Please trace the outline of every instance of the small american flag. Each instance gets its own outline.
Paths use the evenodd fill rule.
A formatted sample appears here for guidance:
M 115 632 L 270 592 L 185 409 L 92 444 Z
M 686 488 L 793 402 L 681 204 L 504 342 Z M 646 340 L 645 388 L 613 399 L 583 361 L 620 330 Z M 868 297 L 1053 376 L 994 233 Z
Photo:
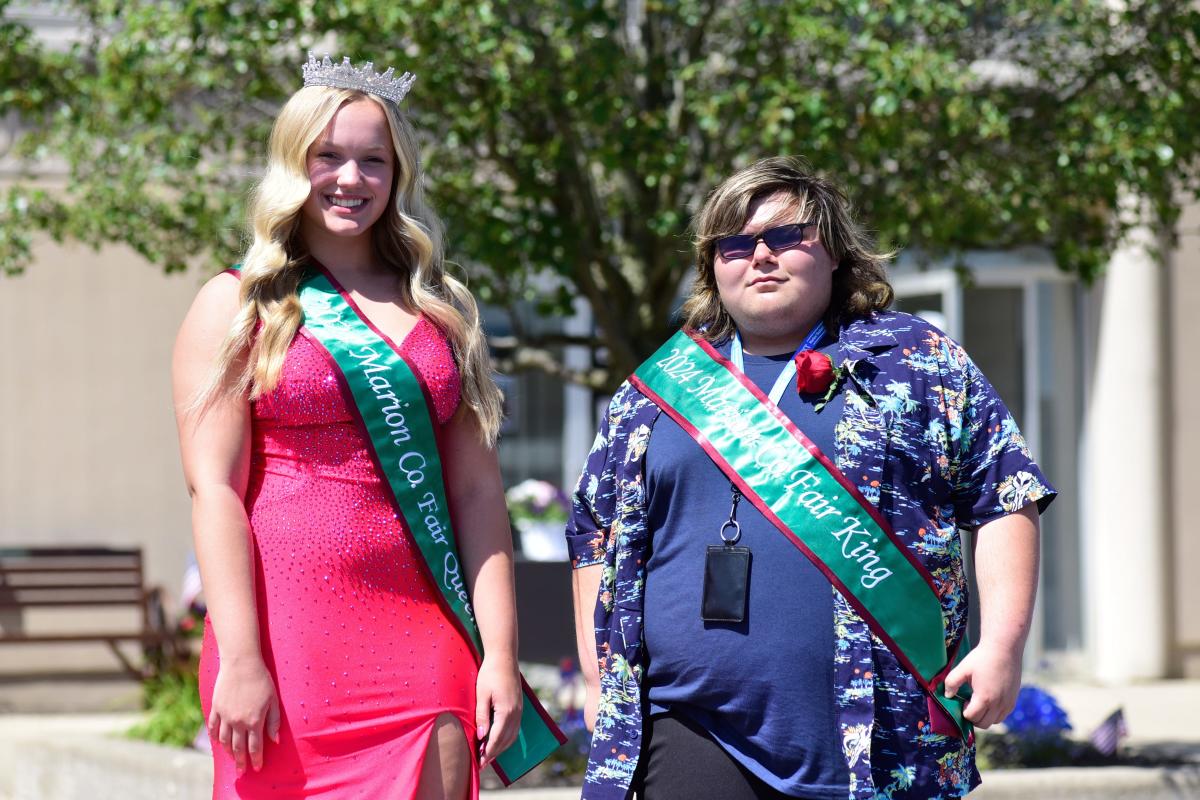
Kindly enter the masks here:
M 1097 751 L 1106 756 L 1111 756 L 1116 753 L 1120 740 L 1129 735 L 1125 722 L 1122 708 L 1118 708 L 1102 721 L 1090 735 L 1090 741 Z

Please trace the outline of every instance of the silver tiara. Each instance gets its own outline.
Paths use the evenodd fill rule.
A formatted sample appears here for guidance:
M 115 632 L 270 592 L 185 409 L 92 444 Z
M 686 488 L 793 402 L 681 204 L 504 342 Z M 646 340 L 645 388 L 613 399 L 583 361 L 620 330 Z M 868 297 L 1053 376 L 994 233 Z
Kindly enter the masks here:
M 382 74 L 373 71 L 373 62 L 368 61 L 361 68 L 353 68 L 349 57 L 344 57 L 341 64 L 334 64 L 327 53 L 320 62 L 310 50 L 307 63 L 302 67 L 304 86 L 324 86 L 355 90 L 373 94 L 396 103 L 401 102 L 411 88 L 416 79 L 414 73 L 406 72 L 396 78 L 394 69 L 390 67 Z

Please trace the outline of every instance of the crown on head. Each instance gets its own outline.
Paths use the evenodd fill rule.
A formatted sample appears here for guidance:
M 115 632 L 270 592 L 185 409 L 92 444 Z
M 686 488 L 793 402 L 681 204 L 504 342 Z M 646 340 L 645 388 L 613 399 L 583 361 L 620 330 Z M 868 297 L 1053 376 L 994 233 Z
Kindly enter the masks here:
M 334 64 L 327 53 L 320 62 L 310 50 L 307 63 L 302 67 L 304 86 L 324 86 L 356 90 L 376 95 L 396 103 L 401 102 L 411 88 L 416 79 L 414 73 L 406 72 L 398 77 L 394 77 L 395 71 L 390 67 L 382 74 L 374 72 L 373 63 L 369 61 L 359 68 L 353 67 L 349 57 L 344 57 L 341 64 Z

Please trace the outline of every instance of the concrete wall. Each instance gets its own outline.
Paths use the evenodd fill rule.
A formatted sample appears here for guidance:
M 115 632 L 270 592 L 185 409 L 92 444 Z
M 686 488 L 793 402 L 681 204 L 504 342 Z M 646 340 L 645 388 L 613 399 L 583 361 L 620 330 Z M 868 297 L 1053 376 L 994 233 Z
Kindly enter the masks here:
M 1171 494 L 1171 532 L 1169 557 L 1172 562 L 1173 603 L 1172 608 L 1172 673 L 1193 678 L 1200 677 L 1200 567 L 1200 515 L 1195 504 L 1194 488 L 1200 484 L 1200 464 L 1195 456 L 1200 449 L 1200 357 L 1196 349 L 1200 344 L 1200 203 L 1185 210 L 1178 227 L 1180 233 L 1178 245 L 1169 260 L 1169 368 L 1171 399 L 1167 412 Z
M 167 276 L 127 251 L 115 248 L 96 253 L 84 247 L 39 245 L 34 263 L 22 276 L 0 278 L 0 545 L 63 544 L 140 545 L 144 551 L 149 580 L 176 594 L 190 545 L 189 505 L 179 463 L 170 393 L 169 367 L 174 335 L 202 279 L 196 274 Z M 4 664 L 40 664 L 32 645 L 4 649 Z M 112 657 L 100 646 L 74 648 L 83 660 L 112 665 Z M 52 664 L 74 663 L 76 653 L 65 645 L 45 650 Z M 47 610 L 45 624 L 61 627 L 72 623 Z

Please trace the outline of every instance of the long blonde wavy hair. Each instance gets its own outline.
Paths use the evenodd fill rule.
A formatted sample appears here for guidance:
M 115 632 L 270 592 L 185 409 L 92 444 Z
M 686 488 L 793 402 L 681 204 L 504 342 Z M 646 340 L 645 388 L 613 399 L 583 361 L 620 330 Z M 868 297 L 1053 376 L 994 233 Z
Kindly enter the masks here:
M 310 257 L 300 232 L 302 207 L 311 190 L 306 163 L 308 149 L 344 104 L 367 99 L 382 107 L 388 121 L 396 163 L 389 207 L 371 229 L 372 243 L 378 259 L 397 274 L 402 305 L 429 318 L 449 340 L 462 378 L 462 399 L 477 418 L 484 442 L 494 446 L 501 421 L 501 395 L 492 376 L 490 355 L 475 301 L 464 284 L 444 271 L 442 223 L 425 201 L 415 132 L 393 103 L 370 94 L 350 90 L 313 86 L 297 90 L 280 111 L 271 132 L 266 173 L 252 195 L 250 214 L 254 238 L 241 264 L 240 309 L 221 348 L 211 374 L 192 406 L 202 408 L 221 395 L 256 399 L 273 390 L 279 381 L 287 349 L 304 319 L 297 291 Z
M 780 193 L 793 199 L 797 221 L 815 220 L 821 242 L 838 268 L 834 271 L 830 303 L 823 319 L 831 332 L 852 319 L 888 308 L 893 299 L 893 290 L 886 278 L 885 265 L 894 253 L 878 251 L 866 230 L 854 217 L 850 201 L 837 185 L 815 173 L 805 160 L 791 155 L 761 159 L 727 178 L 710 193 L 694 222 L 695 279 L 681 311 L 685 326 L 701 332 L 710 342 L 730 338 L 737 327 L 720 300 L 714 269 L 717 239 L 740 232 L 749 216 L 750 206 L 758 199 Z

